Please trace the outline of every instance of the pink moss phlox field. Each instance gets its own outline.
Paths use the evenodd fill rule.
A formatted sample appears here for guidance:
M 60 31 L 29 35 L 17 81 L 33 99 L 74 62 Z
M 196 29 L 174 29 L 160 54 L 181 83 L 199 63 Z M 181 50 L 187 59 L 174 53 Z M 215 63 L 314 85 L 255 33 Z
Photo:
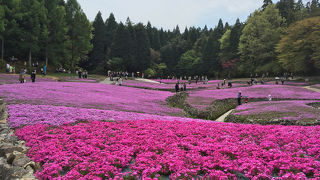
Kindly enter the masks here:
M 243 96 L 247 95 L 250 98 L 267 98 L 269 94 L 274 98 L 287 99 L 320 99 L 320 93 L 305 89 L 305 88 L 295 86 L 277 85 L 256 85 L 254 86 L 225 89 L 209 90 L 195 91 L 190 93 L 190 97 L 200 97 L 207 98 L 220 99 L 237 98 L 237 95 L 239 91 L 241 91 Z
M 239 106 L 235 109 L 235 115 L 251 115 L 265 113 L 270 113 L 272 114 L 276 112 L 281 113 L 290 113 L 290 115 L 286 115 L 286 117 L 281 117 L 279 118 L 290 120 L 312 119 L 315 119 L 320 120 L 320 110 L 312 107 L 308 105 L 307 104 L 315 102 L 320 102 L 318 101 L 274 101 L 268 102 L 270 101 L 266 101 L 262 102 L 254 102 L 246 104 Z
M 123 81 L 123 86 L 135 87 L 142 88 L 156 89 L 165 90 L 174 90 L 175 88 L 175 84 L 169 83 L 157 83 L 145 82 L 133 80 L 127 80 Z M 186 83 L 186 86 L 187 90 L 201 88 L 216 88 L 216 84 L 212 83 L 204 84 L 200 82 L 198 83 L 192 83 L 190 84 Z M 184 84 L 180 83 L 179 89 L 181 85 L 183 85 Z
M 19 75 L 15 74 L 0 74 L 0 84 L 7 84 L 20 83 L 19 79 Z M 36 83 L 39 82 L 54 82 L 56 81 L 50 78 L 46 78 L 41 76 L 42 75 L 37 75 L 36 78 Z M 27 83 L 30 83 L 31 82 L 31 78 L 30 75 L 26 75 L 25 80 L 26 78 Z
M 0 86 L 0 96 L 3 97 L 6 101 L 11 103 L 18 102 L 24 102 L 28 104 L 57 105 L 82 107 L 124 111 L 140 112 L 152 114 L 165 115 L 178 113 L 182 112 L 177 108 L 171 108 L 167 106 L 165 99 L 174 94 L 170 92 L 141 89 L 94 83 L 58 82 L 44 82 L 34 84 L 30 83 L 24 84 L 8 84 Z
M 275 126 L 247 125 L 224 123 L 186 122 L 176 121 L 172 122 L 151 120 L 143 120 L 139 121 L 131 121 L 109 122 L 94 121 L 86 123 L 79 123 L 73 126 L 69 125 L 64 125 L 56 128 L 45 125 L 32 125 L 16 130 L 16 135 L 20 138 L 25 140 L 30 149 L 28 155 L 33 161 L 43 163 L 43 170 L 35 174 L 40 179 L 77 179 L 82 178 L 86 179 L 119 178 L 129 174 L 140 179 L 148 179 L 166 175 L 173 179 L 179 178 L 184 179 L 198 177 L 215 179 L 237 179 L 237 176 L 245 176 L 250 179 L 295 179 L 320 178 L 320 126 L 309 127 L 299 126 Z
M 11 128 L 15 128 L 26 125 L 47 124 L 56 126 L 68 123 L 71 123 L 79 121 L 91 121 L 114 120 L 118 121 L 123 120 L 134 120 L 149 119 L 171 121 L 192 121 L 211 122 L 203 120 L 187 118 L 168 116 L 162 116 L 150 114 L 137 113 L 133 112 L 123 112 L 111 110 L 105 110 L 91 109 L 68 107 L 61 106 L 41 105 L 18 104 L 16 105 L 7 105 L 9 116 L 8 122 Z
M 284 81 L 284 85 L 300 86 L 305 86 L 309 84 L 306 82 L 289 81 Z M 270 85 L 276 85 L 276 81 L 268 81 L 270 82 L 266 82 L 265 84 Z M 278 81 L 278 85 L 281 85 L 281 81 Z

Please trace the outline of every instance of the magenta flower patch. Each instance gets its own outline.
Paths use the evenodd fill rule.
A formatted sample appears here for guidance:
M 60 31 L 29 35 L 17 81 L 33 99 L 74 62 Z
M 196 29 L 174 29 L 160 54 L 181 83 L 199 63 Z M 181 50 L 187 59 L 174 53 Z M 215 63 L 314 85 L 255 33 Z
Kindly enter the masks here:
M 140 179 L 147 179 L 168 176 L 172 179 L 206 178 L 211 179 L 234 179 L 246 177 L 250 179 L 295 179 L 320 178 L 320 126 L 313 127 L 245 125 L 226 123 L 184 122 L 178 121 L 170 122 L 166 121 L 144 120 L 138 121 L 104 122 L 98 121 L 78 124 L 73 126 L 65 125 L 55 128 L 45 125 L 26 126 L 16 131 L 16 135 L 25 140 L 30 149 L 28 155 L 32 160 L 42 163 L 44 169 L 35 174 L 40 179 L 77 179 L 81 178 L 88 179 L 119 179 L 130 176 Z

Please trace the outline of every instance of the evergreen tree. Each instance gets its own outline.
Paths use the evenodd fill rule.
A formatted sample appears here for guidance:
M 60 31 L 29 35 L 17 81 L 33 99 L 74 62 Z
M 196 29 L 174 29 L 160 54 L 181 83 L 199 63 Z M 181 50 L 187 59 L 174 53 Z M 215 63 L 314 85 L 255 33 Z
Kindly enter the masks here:
M 68 35 L 70 39 L 69 51 L 71 55 L 71 61 L 69 65 L 74 69 L 79 62 L 87 60 L 87 55 L 90 50 L 91 50 L 92 46 L 90 42 L 92 37 L 91 30 L 91 25 L 86 16 L 83 12 L 80 6 L 77 1 L 78 0 L 68 0 L 66 4 L 66 18 L 68 26 Z
M 105 50 L 107 58 L 109 58 L 109 55 L 111 51 L 111 47 L 114 39 L 115 33 L 117 29 L 118 24 L 117 23 L 113 14 L 114 13 L 111 13 L 105 23 L 106 30 L 105 31 Z
M 263 0 L 263 4 L 262 9 L 265 10 L 265 9 L 268 5 L 273 4 L 272 0 Z
M 295 14 L 294 16 L 295 8 L 295 4 L 294 0 L 280 0 L 276 5 L 276 6 L 279 10 L 281 16 L 286 19 L 287 25 L 289 25 L 295 21 Z
M 147 33 L 143 24 L 141 23 L 140 23 L 135 26 L 135 30 L 136 40 L 135 38 L 136 47 L 135 58 L 134 69 L 138 71 L 142 72 L 148 68 L 149 68 L 151 64 L 150 51 L 150 44 Z
M 152 48 L 155 50 L 159 50 L 161 46 L 160 42 L 159 31 L 155 28 L 153 28 L 152 31 L 152 36 L 153 34 L 152 41 L 153 39 L 151 47 Z
M 89 65 L 89 66 L 92 69 L 98 68 L 98 72 L 99 70 L 101 74 L 102 73 L 101 70 L 104 70 L 100 68 L 103 67 L 104 67 L 104 62 L 106 53 L 105 50 L 105 25 L 100 11 L 99 11 L 95 18 L 94 22 L 93 23 L 93 38 L 92 40 L 93 48 L 90 54 Z
M 43 46 L 45 54 L 44 56 L 46 60 L 45 64 L 48 65 L 48 61 L 52 63 L 53 65 L 58 66 L 63 66 L 67 63 L 65 62 L 69 57 L 66 51 L 67 45 L 69 45 L 69 40 L 67 36 L 68 28 L 66 22 L 66 13 L 64 5 L 61 5 L 60 0 L 45 0 L 45 6 L 47 10 L 47 16 L 44 22 L 45 22 L 46 26 L 43 30 L 42 36 Z

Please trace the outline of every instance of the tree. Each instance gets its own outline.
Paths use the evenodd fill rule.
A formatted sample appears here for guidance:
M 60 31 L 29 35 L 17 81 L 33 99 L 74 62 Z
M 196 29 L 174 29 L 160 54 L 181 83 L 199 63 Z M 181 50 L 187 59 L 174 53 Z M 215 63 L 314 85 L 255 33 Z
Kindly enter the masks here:
M 1 59 L 5 58 L 4 57 L 4 38 L 3 34 L 5 30 L 6 25 L 7 21 L 6 23 L 5 13 L 6 7 L 4 3 L 3 4 L 3 0 L 0 0 L 0 31 L 1 47 Z
M 188 49 L 187 50 L 188 45 L 187 41 L 186 41 L 179 36 L 170 41 L 167 45 L 163 46 L 160 50 L 161 54 L 161 58 L 166 65 L 169 71 L 169 72 L 174 73 L 176 72 L 176 67 L 180 58 L 182 54 L 186 52 Z
M 287 25 L 289 25 L 295 21 L 295 14 L 294 16 L 295 8 L 295 4 L 294 0 L 280 0 L 276 5 L 276 6 L 279 10 L 281 16 L 286 19 Z
M 135 38 L 136 49 L 135 56 L 134 69 L 138 71 L 142 72 L 148 68 L 149 68 L 151 64 L 150 51 L 150 44 L 147 33 L 143 24 L 142 23 L 138 23 L 135 27 L 135 32 L 136 40 Z
M 262 9 L 265 10 L 268 5 L 273 4 L 272 0 L 263 0 L 263 2 Z
M 94 22 L 93 23 L 93 33 L 92 31 L 93 37 L 92 42 L 93 48 L 90 54 L 89 63 L 90 63 L 89 66 L 92 69 L 98 68 L 99 73 L 103 73 L 100 71 L 105 70 L 100 68 L 103 67 L 104 67 L 104 62 L 106 53 L 105 50 L 105 26 L 104 22 L 102 18 L 101 12 L 99 11 L 95 18 Z
M 179 73 L 181 76 L 186 75 L 195 75 L 200 72 L 197 72 L 199 64 L 201 64 L 201 58 L 199 54 L 194 50 L 190 50 L 183 54 L 182 55 L 177 65 L 177 69 Z
M 74 69 L 77 64 L 82 60 L 83 61 L 87 59 L 87 55 L 90 50 L 91 50 L 92 46 L 90 42 L 92 37 L 91 30 L 91 25 L 89 21 L 76 0 L 68 0 L 66 4 L 66 18 L 69 29 L 68 33 L 71 43 L 69 47 L 69 50 L 71 55 L 71 59 L 70 66 Z
M 117 28 L 118 25 L 116 21 L 113 13 L 112 12 L 106 20 L 105 25 L 106 29 L 105 30 L 105 47 L 106 57 L 109 58 L 109 55 L 111 51 L 111 48 L 114 38 Z
M 115 57 L 123 59 L 124 67 L 128 69 L 125 70 L 127 70 L 131 68 L 133 63 L 131 57 L 132 55 L 130 50 L 131 40 L 132 42 L 130 33 L 127 28 L 122 24 L 124 23 L 120 23 L 118 26 L 117 31 L 116 30 L 114 41 L 111 47 L 111 52 L 110 56 L 113 58 Z
M 255 11 L 251 17 L 247 21 L 247 23 L 243 30 L 240 38 L 239 49 L 241 56 L 241 65 L 239 69 L 243 74 L 248 74 L 252 72 L 265 71 L 271 72 L 273 70 L 261 68 L 267 64 L 272 63 L 276 58 L 275 46 L 278 42 L 280 40 L 280 36 L 283 31 L 283 26 L 285 26 L 285 20 L 280 16 L 279 11 L 274 5 L 269 5 L 263 12 L 259 11 Z M 265 67 L 270 67 L 269 65 Z
M 278 57 L 279 61 L 287 71 L 298 73 L 303 73 L 314 74 L 320 72 L 320 17 L 313 17 L 299 21 L 291 25 L 287 30 L 281 39 L 277 46 Z
M 45 54 L 45 58 L 46 60 L 45 64 L 48 65 L 49 58 L 52 64 L 56 66 L 64 66 L 66 62 L 64 61 L 69 58 L 69 57 L 66 51 L 67 46 L 70 42 L 67 36 L 68 28 L 66 22 L 66 13 L 64 5 L 60 5 L 60 0 L 45 0 L 46 16 L 43 22 L 45 25 L 42 31 L 42 41 Z
M 28 54 L 29 64 L 31 67 L 32 55 L 33 53 L 37 53 L 40 49 L 40 36 L 38 35 L 42 34 L 42 29 L 46 29 L 41 22 L 45 16 L 45 12 L 44 3 L 36 0 L 26 0 L 19 2 L 21 3 L 20 10 L 21 14 L 21 18 L 18 22 L 20 27 L 21 38 L 21 42 L 20 42 L 22 49 L 23 49 L 27 50 Z

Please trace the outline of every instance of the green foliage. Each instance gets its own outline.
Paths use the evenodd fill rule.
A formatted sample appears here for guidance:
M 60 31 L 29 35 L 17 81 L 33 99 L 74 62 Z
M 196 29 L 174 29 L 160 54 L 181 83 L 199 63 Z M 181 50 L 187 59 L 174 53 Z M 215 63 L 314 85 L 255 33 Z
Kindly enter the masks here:
M 81 61 L 83 61 L 87 60 L 87 56 L 88 52 L 92 49 L 92 46 L 90 42 L 92 37 L 91 30 L 91 25 L 89 21 L 76 0 L 68 0 L 66 4 L 66 19 L 68 26 L 68 35 L 70 39 L 70 44 L 68 47 L 68 49 L 71 55 L 71 61 L 69 65 L 70 67 L 74 69 L 76 64 L 77 64 Z
M 92 31 L 93 37 L 92 42 L 93 48 L 91 52 L 90 53 L 90 59 L 88 64 L 87 64 L 90 68 L 91 70 L 94 69 L 96 70 L 95 72 L 103 73 L 104 71 L 104 69 L 99 69 L 99 72 L 96 68 L 106 65 L 104 63 L 106 58 L 105 55 L 106 55 L 105 48 L 105 30 L 106 28 L 100 12 L 99 11 L 93 23 L 93 33 Z
M 195 75 L 199 72 L 196 71 L 199 69 L 199 65 L 201 64 L 201 58 L 198 53 L 194 50 L 190 50 L 183 54 L 182 55 L 179 61 L 177 66 L 177 70 L 178 70 L 180 75 Z
M 277 52 L 279 53 L 278 57 L 279 61 L 283 66 L 287 70 L 292 72 L 301 73 L 314 73 L 320 70 L 320 17 L 313 17 L 299 21 L 291 25 L 287 30 L 285 34 L 277 46 Z
M 115 71 L 125 71 L 124 60 L 121 58 L 115 57 L 111 59 L 106 63 L 108 63 L 108 67 L 109 67 Z
M 278 42 L 280 40 L 280 36 L 283 31 L 283 27 L 285 24 L 285 20 L 280 16 L 279 11 L 274 5 L 269 5 L 263 12 L 259 11 L 255 11 L 253 14 L 248 20 L 240 38 L 239 50 L 241 54 L 241 66 L 245 68 L 241 69 L 247 74 L 254 72 L 258 72 L 259 67 L 263 66 L 271 62 L 276 59 L 275 46 Z

